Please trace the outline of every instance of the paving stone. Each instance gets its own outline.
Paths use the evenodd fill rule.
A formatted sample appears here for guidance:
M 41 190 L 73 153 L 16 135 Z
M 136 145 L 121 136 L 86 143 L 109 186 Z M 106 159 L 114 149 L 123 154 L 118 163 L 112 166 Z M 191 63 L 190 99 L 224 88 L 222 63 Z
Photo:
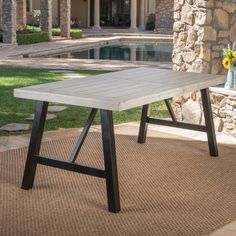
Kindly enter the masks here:
M 9 124 L 7 124 L 1 127 L 0 130 L 7 131 L 7 132 L 11 132 L 24 131 L 29 130 L 30 126 L 29 124 L 13 123 Z
M 56 106 L 49 106 L 48 108 L 48 112 L 59 112 L 63 111 L 69 107 L 64 106 L 60 106 L 54 105 Z
M 57 116 L 54 114 L 47 114 L 46 119 L 47 120 L 51 120 L 56 118 Z M 31 114 L 30 117 L 26 118 L 26 120 L 34 120 L 34 114 Z

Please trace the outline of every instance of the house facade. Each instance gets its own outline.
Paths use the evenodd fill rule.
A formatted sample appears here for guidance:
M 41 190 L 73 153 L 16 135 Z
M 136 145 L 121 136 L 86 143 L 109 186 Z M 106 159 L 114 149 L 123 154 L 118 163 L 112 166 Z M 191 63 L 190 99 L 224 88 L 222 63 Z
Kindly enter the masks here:
M 79 28 L 91 28 L 95 31 L 99 31 L 102 27 L 115 28 L 125 28 L 130 32 L 135 32 L 145 30 L 147 25 L 149 25 L 149 30 L 155 29 L 155 32 L 160 33 L 172 33 L 173 25 L 173 10 L 174 0 L 0 0 L 0 29 L 3 29 L 4 33 L 3 41 L 6 43 L 15 43 L 16 37 L 17 25 L 35 24 L 36 19 L 35 12 L 40 12 L 40 21 L 41 29 L 48 32 L 50 38 L 52 35 L 52 26 L 61 26 L 61 37 L 70 37 L 70 28 L 72 22 L 72 27 Z M 39 18 L 36 23 L 39 24 Z
M 71 0 L 71 14 L 72 24 L 73 22 L 81 28 L 88 28 L 94 26 L 95 20 L 94 18 L 96 14 L 95 11 L 98 11 L 100 16 L 100 27 L 130 27 L 131 23 L 131 17 L 134 10 L 131 6 L 131 0 L 100 0 L 100 4 L 96 4 L 97 0 Z M 137 27 L 144 27 L 148 19 L 151 14 L 155 14 L 156 0 L 137 0 L 136 14 L 137 18 Z M 60 4 L 60 0 L 52 0 L 52 12 L 53 25 L 60 25 L 60 10 L 59 12 Z M 28 23 L 31 23 L 33 11 L 36 9 L 40 9 L 40 0 L 28 0 L 28 11 L 27 15 Z
M 146 24 L 149 20 L 149 19 L 155 15 L 156 7 L 156 0 L 91 0 L 71 0 L 71 16 L 72 24 L 74 23 L 77 27 L 82 28 L 97 27 L 108 27 L 123 28 L 136 27 L 141 29 L 145 29 Z M 40 10 L 40 0 L 16 0 L 17 5 L 17 15 L 23 14 L 18 10 L 21 4 L 25 10 L 25 21 L 29 24 L 35 23 L 34 14 L 35 10 Z M 52 22 L 54 26 L 58 26 L 60 23 L 60 9 L 62 0 L 52 0 Z M 21 16 L 19 17 L 17 16 L 17 23 L 21 24 L 22 22 Z M 0 24 L 1 26 L 3 12 L 1 10 L 0 17 Z M 96 18 L 99 15 L 100 22 L 96 22 Z M 0 0 L 0 9 L 2 8 L 1 6 L 3 0 Z M 135 2 L 135 6 L 131 2 Z M 135 22 L 132 22 L 132 18 Z

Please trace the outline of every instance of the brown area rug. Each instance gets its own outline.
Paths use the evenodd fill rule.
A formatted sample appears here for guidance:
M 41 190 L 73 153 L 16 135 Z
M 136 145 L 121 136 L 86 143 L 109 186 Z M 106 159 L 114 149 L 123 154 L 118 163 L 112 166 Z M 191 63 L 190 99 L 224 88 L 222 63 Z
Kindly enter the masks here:
M 216 229 L 236 219 L 236 147 L 220 146 L 220 158 L 213 159 L 208 154 L 207 144 L 203 142 L 177 139 L 167 135 L 161 135 L 157 138 L 148 138 L 146 144 L 141 145 L 136 143 L 136 137 L 116 135 L 118 166 L 122 211 L 118 214 L 107 213 L 105 180 L 43 166 L 38 166 L 34 188 L 28 192 L 20 188 L 27 148 L 0 153 L 0 235 L 8 236 L 15 235 L 98 235 L 206 235 Z M 78 162 L 94 165 L 98 167 L 103 166 L 103 162 L 100 133 L 90 133 L 81 152 Z M 64 159 L 68 156 L 76 138 L 73 137 L 50 142 L 43 143 L 42 153 L 51 156 L 57 156 Z

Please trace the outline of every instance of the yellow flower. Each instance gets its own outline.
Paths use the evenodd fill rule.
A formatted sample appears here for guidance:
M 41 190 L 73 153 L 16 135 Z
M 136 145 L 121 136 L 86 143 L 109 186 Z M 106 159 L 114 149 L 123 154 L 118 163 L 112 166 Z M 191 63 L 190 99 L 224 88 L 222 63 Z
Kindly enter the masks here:
M 233 51 L 232 55 L 235 59 L 236 57 L 236 51 Z
M 222 64 L 223 62 L 223 66 L 227 69 L 229 69 L 231 66 L 231 62 L 229 58 L 224 58 Z

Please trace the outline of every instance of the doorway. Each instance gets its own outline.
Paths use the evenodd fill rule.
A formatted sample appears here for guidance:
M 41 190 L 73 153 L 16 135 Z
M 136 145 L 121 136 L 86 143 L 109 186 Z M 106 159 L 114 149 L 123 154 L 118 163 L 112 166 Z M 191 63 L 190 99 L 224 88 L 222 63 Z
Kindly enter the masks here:
M 130 27 L 130 14 L 131 0 L 100 0 L 100 25 L 103 26 L 117 27 L 121 27 L 125 28 L 126 27 Z M 91 0 L 90 7 L 90 14 L 91 18 L 90 20 L 92 26 L 94 23 L 94 0 Z

